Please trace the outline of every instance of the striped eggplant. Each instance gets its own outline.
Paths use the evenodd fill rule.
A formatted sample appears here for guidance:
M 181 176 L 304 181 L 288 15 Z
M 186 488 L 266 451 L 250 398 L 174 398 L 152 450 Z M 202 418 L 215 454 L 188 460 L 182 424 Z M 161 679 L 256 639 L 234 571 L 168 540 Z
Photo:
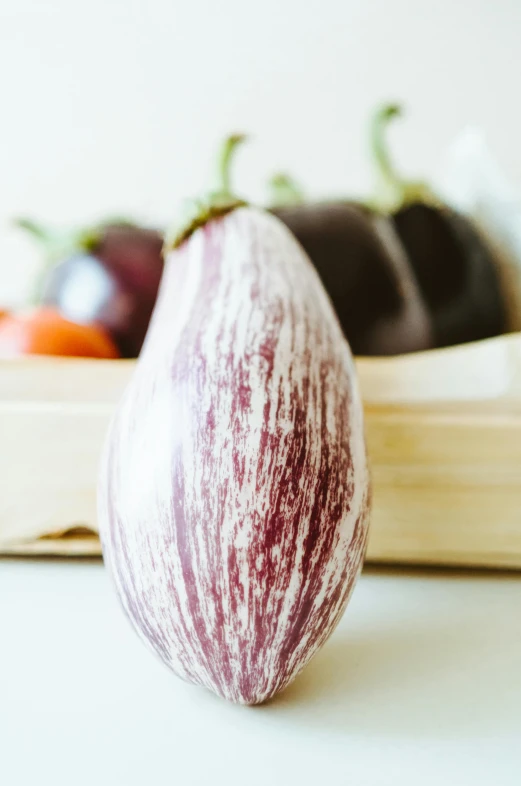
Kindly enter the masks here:
M 126 613 L 145 642 L 178 675 L 237 703 L 256 704 L 271 698 L 294 678 L 333 631 L 345 608 L 362 563 L 366 541 L 370 495 L 361 403 L 350 351 L 317 273 L 296 240 L 277 218 L 232 198 L 224 172 L 222 188 L 199 207 L 187 229 L 179 233 L 167 254 L 165 274 L 147 338 L 135 372 L 111 425 L 100 472 L 99 515 L 104 555 Z M 225 152 L 226 167 L 237 138 L 231 138 Z

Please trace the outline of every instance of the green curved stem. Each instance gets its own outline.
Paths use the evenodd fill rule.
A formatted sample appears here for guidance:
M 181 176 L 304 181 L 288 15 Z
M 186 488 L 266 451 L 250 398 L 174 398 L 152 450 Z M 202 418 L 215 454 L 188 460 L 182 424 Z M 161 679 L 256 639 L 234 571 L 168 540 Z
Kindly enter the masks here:
M 390 157 L 386 142 L 385 135 L 389 122 L 394 119 L 402 115 L 402 108 L 396 104 L 389 104 L 381 107 L 375 112 L 371 122 L 371 144 L 372 154 L 378 178 L 381 184 L 385 185 L 386 189 L 390 192 L 394 192 L 398 194 L 403 190 L 403 182 L 397 173 Z
M 302 190 L 298 184 L 288 175 L 283 173 L 276 173 L 270 180 L 268 184 L 270 195 L 270 207 L 274 208 L 278 207 L 282 207 L 300 205 L 306 201 Z
M 42 244 L 47 246 L 53 242 L 55 237 L 52 232 L 42 225 L 26 217 L 21 217 L 14 220 L 14 225 L 19 228 L 25 231 Z
M 239 207 L 247 205 L 245 201 L 234 195 L 231 186 L 231 163 L 236 150 L 241 143 L 246 140 L 246 135 L 236 134 L 227 137 L 223 143 L 218 157 L 217 182 L 217 188 L 201 199 L 191 200 L 185 203 L 184 215 L 181 221 L 173 226 L 167 234 L 164 247 L 166 251 L 179 247 L 186 240 L 198 229 L 215 219 L 221 217 Z
M 226 138 L 222 146 L 218 161 L 217 191 L 222 194 L 231 195 L 231 178 L 230 174 L 232 161 L 237 148 L 248 138 L 243 134 L 235 134 Z
M 371 155 L 375 169 L 376 177 L 376 190 L 375 197 L 371 204 L 375 208 L 384 212 L 395 212 L 405 205 L 418 201 L 438 205 L 438 201 L 425 182 L 417 181 L 410 181 L 401 177 L 394 165 L 388 149 L 385 136 L 388 125 L 394 119 L 403 115 L 403 110 L 399 104 L 385 104 L 375 112 L 371 121 L 370 133 Z

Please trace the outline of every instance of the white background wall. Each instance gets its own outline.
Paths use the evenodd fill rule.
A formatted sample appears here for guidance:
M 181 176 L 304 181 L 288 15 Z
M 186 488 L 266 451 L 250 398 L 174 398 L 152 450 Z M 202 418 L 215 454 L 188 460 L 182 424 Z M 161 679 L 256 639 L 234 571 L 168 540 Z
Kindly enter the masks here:
M 392 137 L 397 157 L 407 172 L 435 172 L 443 147 L 469 122 L 483 126 L 496 156 L 511 176 L 521 182 L 521 1 L 515 0 L 265 0 L 255 3 L 239 0 L 0 0 L 0 300 L 11 302 L 22 293 L 37 258 L 30 244 L 8 226 L 10 218 L 25 213 L 54 223 L 83 222 L 115 211 L 162 222 L 174 215 L 179 199 L 203 187 L 216 143 L 229 130 L 247 130 L 254 137 L 237 162 L 236 182 L 246 194 L 262 199 L 264 178 L 280 167 L 292 172 L 316 195 L 367 191 L 370 180 L 364 137 L 367 114 L 380 100 L 399 99 L 409 108 L 408 121 L 394 127 Z

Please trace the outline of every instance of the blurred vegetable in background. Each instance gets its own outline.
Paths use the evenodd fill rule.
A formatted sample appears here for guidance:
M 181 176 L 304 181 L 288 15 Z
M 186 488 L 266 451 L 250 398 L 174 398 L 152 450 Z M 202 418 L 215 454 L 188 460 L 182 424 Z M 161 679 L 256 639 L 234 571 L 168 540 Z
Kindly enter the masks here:
M 507 291 L 503 292 L 500 262 L 471 220 L 443 203 L 426 183 L 405 180 L 395 171 L 384 138 L 388 124 L 402 113 L 398 104 L 386 104 L 375 111 L 370 124 L 371 155 L 376 177 L 375 196 L 366 202 L 344 199 L 316 202 L 308 201 L 293 180 L 285 175 L 276 175 L 270 182 L 270 210 L 291 230 L 312 261 L 332 301 L 343 330 L 355 355 L 392 355 L 467 342 L 498 335 L 507 329 Z M 32 302 L 44 309 L 27 314 L 3 316 L 1 353 L 100 354 L 104 356 L 138 357 L 145 337 L 163 272 L 162 233 L 125 220 L 114 219 L 74 231 L 51 231 L 30 220 L 24 218 L 16 223 L 39 242 L 44 259 Z M 73 334 L 72 323 L 100 332 L 113 346 L 87 341 L 88 332 Z
M 67 318 L 81 324 L 97 324 L 111 335 L 123 357 L 137 357 L 141 348 L 155 302 L 163 268 L 162 250 L 163 240 L 160 232 L 125 221 L 109 221 L 87 229 L 68 233 L 53 233 L 26 219 L 17 222 L 41 243 L 46 259 L 43 276 L 39 282 L 35 300 L 58 309 Z
M 384 135 L 388 123 L 402 113 L 399 106 L 390 104 L 381 108 L 375 113 L 372 124 L 372 150 L 377 180 L 377 186 L 374 204 L 376 208 L 391 214 L 398 234 L 402 242 L 432 316 L 436 346 L 445 346 L 483 339 L 503 333 L 507 323 L 505 297 L 501 289 L 498 265 L 491 251 L 472 221 L 442 203 L 425 183 L 406 181 L 399 176 L 391 162 L 385 143 Z
M 347 201 L 307 203 L 289 178 L 279 175 L 271 180 L 271 211 L 287 225 L 312 260 L 333 303 L 345 335 L 354 353 L 362 355 L 391 355 L 430 348 L 433 342 L 430 320 L 426 306 L 391 222 L 361 204 Z
M 306 202 L 299 188 L 286 176 L 279 175 L 271 180 L 271 210 L 288 225 L 312 259 L 333 302 L 343 328 L 355 354 L 394 354 L 473 341 L 501 334 L 507 327 L 505 295 L 502 291 L 498 262 L 472 221 L 443 204 L 425 183 L 406 181 L 397 174 L 391 162 L 384 139 L 387 124 L 402 112 L 396 104 L 388 104 L 376 110 L 371 123 L 371 153 L 377 181 L 375 195 L 368 206 L 346 200 L 313 204 Z
M 43 306 L 27 312 L 9 314 L 0 319 L 0 357 L 6 358 L 29 354 L 38 355 L 54 355 L 105 358 L 119 358 L 119 352 L 113 341 L 101 327 L 94 325 L 80 325 L 68 320 L 53 308 Z

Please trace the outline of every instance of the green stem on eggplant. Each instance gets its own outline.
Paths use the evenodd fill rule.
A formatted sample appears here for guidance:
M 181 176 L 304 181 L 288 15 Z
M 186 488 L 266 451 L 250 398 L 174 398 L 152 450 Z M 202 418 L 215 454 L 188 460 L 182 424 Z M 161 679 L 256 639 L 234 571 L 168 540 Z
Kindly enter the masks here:
M 222 146 L 218 159 L 218 172 L 216 193 L 232 197 L 231 184 L 231 164 L 236 150 L 246 139 L 245 134 L 235 134 L 226 138 Z
M 197 230 L 216 218 L 221 217 L 237 208 L 247 204 L 244 200 L 234 195 L 231 185 L 231 164 L 237 148 L 245 141 L 246 137 L 241 134 L 228 136 L 224 141 L 219 152 L 217 164 L 217 178 L 216 189 L 202 198 L 188 201 L 184 207 L 184 214 L 182 220 L 173 226 L 167 234 L 165 245 L 165 251 L 177 248 Z
M 14 224 L 17 227 L 25 231 L 42 244 L 46 245 L 52 242 L 54 238 L 54 233 L 53 233 L 42 225 L 26 217 L 15 219 Z
M 377 109 L 371 121 L 370 136 L 371 155 L 375 171 L 376 179 L 375 195 L 371 201 L 371 207 L 383 212 L 394 212 L 408 204 L 419 201 L 435 205 L 438 201 L 427 184 L 421 181 L 410 181 L 401 177 L 394 165 L 387 146 L 385 135 L 389 122 L 398 117 L 402 116 L 402 108 L 396 104 L 386 104 Z
M 268 185 L 270 194 L 270 199 L 269 203 L 271 208 L 277 208 L 301 205 L 305 203 L 305 197 L 299 185 L 288 175 L 284 173 L 276 173 L 270 180 Z

